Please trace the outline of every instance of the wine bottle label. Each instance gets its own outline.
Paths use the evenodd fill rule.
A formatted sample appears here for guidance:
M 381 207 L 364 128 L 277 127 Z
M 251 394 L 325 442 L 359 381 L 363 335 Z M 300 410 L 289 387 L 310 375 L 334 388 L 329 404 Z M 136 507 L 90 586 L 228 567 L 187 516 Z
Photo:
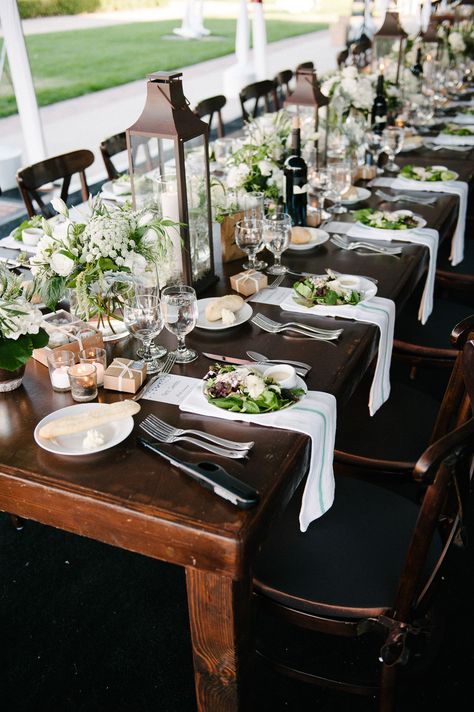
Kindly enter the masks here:
M 383 116 L 375 116 L 374 118 L 374 122 L 375 124 L 386 123 L 387 121 L 387 116 L 385 115 Z
M 293 185 L 293 194 L 303 194 L 308 192 L 309 190 L 309 186 L 310 185 L 306 184 L 302 186 Z

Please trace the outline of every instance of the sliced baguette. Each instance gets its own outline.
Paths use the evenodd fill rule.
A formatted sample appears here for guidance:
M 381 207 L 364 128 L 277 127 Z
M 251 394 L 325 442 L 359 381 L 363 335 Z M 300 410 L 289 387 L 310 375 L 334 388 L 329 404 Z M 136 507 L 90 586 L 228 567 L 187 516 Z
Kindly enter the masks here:
M 109 404 L 99 404 L 100 408 L 95 409 L 92 411 L 80 413 L 74 416 L 66 416 L 58 418 L 47 423 L 39 430 L 39 437 L 49 440 L 62 435 L 67 435 L 85 431 L 108 423 L 112 421 L 121 419 L 132 416 L 140 411 L 141 407 L 139 403 L 131 400 L 125 400 Z

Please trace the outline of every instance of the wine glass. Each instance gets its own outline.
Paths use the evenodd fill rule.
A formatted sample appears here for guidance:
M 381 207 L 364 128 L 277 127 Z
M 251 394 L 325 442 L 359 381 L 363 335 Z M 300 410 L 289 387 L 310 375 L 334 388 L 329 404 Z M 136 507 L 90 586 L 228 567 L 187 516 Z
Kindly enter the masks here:
M 404 132 L 401 128 L 394 126 L 386 127 L 382 133 L 383 149 L 388 155 L 388 162 L 385 166 L 385 171 L 397 173 L 401 170 L 394 161 L 395 157 L 400 151 L 403 145 Z
M 263 191 L 251 191 L 244 193 L 242 200 L 244 215 L 244 220 L 262 220 L 264 216 L 265 204 L 265 197 Z M 255 268 L 259 270 L 265 269 L 268 265 L 265 261 L 255 259 Z M 264 248 L 263 242 L 261 246 L 257 251 L 257 253 L 262 251 Z
M 247 253 L 249 260 L 243 264 L 243 268 L 257 270 L 258 266 L 256 262 L 256 254 L 264 246 L 263 239 L 263 221 L 260 219 L 253 219 L 245 220 L 246 219 L 236 222 L 235 229 L 235 241 L 238 247 Z
M 145 270 L 138 273 L 136 271 L 133 275 L 133 286 L 130 293 L 131 298 L 134 294 L 136 298 L 149 295 L 159 297 L 159 277 L 156 263 L 150 261 L 147 264 Z M 160 344 L 157 344 L 153 341 L 151 345 L 151 350 L 152 356 L 156 359 L 161 358 L 167 354 L 167 349 Z M 143 359 L 143 348 L 137 349 L 137 356 Z
M 217 138 L 214 143 L 214 154 L 216 162 L 221 170 L 224 171 L 228 159 L 232 154 L 234 142 L 234 139 L 230 138 Z
M 333 214 L 341 214 L 347 212 L 347 208 L 341 204 L 343 194 L 350 188 L 352 180 L 352 172 L 350 162 L 346 161 L 341 161 L 332 163 L 327 166 L 328 185 L 331 196 L 333 197 L 334 203 L 328 210 Z
M 198 316 L 198 309 L 196 293 L 192 287 L 185 285 L 173 285 L 163 289 L 161 295 L 161 306 L 164 323 L 166 329 L 177 336 L 178 343 L 177 350 L 171 352 L 175 357 L 176 363 L 188 363 L 198 359 L 198 353 L 185 345 L 185 335 L 192 331 L 195 327 Z
M 314 190 L 317 195 L 318 201 L 318 208 L 320 220 L 323 221 L 327 220 L 331 218 L 331 213 L 324 209 L 324 203 L 327 196 L 328 196 L 329 186 L 327 170 L 321 168 L 308 176 L 309 184 L 312 190 Z
M 383 169 L 380 168 L 378 164 L 380 155 L 383 150 L 383 142 L 382 135 L 374 131 L 368 131 L 365 138 L 367 148 L 369 152 L 373 158 L 374 164 L 376 167 L 377 173 L 383 173 Z
M 147 373 L 155 373 L 161 369 L 161 365 L 154 356 L 151 349 L 153 340 L 161 331 L 163 327 L 163 320 L 160 305 L 160 300 L 158 296 L 148 294 L 146 295 L 135 295 L 135 297 L 125 302 L 123 309 L 123 314 L 124 322 L 130 332 L 143 343 L 143 348 L 141 357 L 147 366 Z
M 274 275 L 285 274 L 289 269 L 281 264 L 281 254 L 288 248 L 291 234 L 292 221 L 290 215 L 282 212 L 274 212 L 266 215 L 263 221 L 263 238 L 264 244 L 274 255 L 274 264 L 267 269 L 268 273 Z

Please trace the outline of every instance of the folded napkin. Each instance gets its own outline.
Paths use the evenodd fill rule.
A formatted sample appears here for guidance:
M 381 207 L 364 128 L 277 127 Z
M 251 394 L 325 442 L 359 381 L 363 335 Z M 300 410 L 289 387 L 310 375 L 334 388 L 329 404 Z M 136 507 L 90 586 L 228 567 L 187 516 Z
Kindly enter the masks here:
M 302 401 L 290 409 L 262 415 L 251 415 L 230 412 L 219 408 L 208 403 L 202 392 L 202 381 L 197 381 L 196 386 L 180 405 L 180 410 L 206 416 L 252 423 L 264 426 L 291 430 L 309 435 L 311 442 L 311 451 L 309 467 L 300 512 L 300 529 L 304 533 L 311 522 L 324 514 L 333 504 L 335 487 L 333 469 L 333 459 L 337 414 L 335 396 L 319 391 L 309 391 Z
M 282 310 L 305 314 L 312 314 L 345 318 L 367 323 L 375 324 L 380 330 L 379 346 L 375 371 L 369 395 L 369 412 L 373 416 L 388 398 L 390 393 L 390 370 L 393 342 L 395 314 L 395 306 L 392 300 L 375 296 L 369 300 L 356 305 L 343 305 L 339 306 L 317 305 L 310 308 L 298 304 L 294 299 L 294 292 L 292 291 L 281 305 Z
M 344 233 L 351 237 L 363 240 L 376 240 L 388 241 L 395 240 L 427 245 L 430 256 L 427 276 L 420 304 L 418 317 L 422 324 L 425 324 L 433 309 L 433 297 L 439 236 L 436 230 L 429 228 L 422 228 L 406 231 L 367 228 L 355 224 L 338 222 L 333 222 L 325 228 L 332 232 Z
M 453 146 L 474 146 L 474 136 L 470 135 L 466 136 L 459 136 L 448 134 L 441 134 L 441 133 L 436 136 L 430 138 L 430 142 L 438 145 Z
M 454 180 L 450 181 L 438 181 L 434 182 L 426 181 L 417 181 L 401 177 L 393 178 L 380 177 L 373 180 L 371 185 L 382 187 L 389 187 L 393 189 L 419 191 L 425 191 L 436 192 L 455 195 L 459 197 L 459 208 L 458 219 L 451 243 L 450 261 L 455 266 L 463 260 L 464 254 L 464 241 L 469 188 L 467 182 Z
M 457 114 L 456 116 L 452 117 L 449 118 L 449 121 L 453 123 L 461 124 L 466 125 L 472 125 L 474 118 L 472 115 L 468 114 Z

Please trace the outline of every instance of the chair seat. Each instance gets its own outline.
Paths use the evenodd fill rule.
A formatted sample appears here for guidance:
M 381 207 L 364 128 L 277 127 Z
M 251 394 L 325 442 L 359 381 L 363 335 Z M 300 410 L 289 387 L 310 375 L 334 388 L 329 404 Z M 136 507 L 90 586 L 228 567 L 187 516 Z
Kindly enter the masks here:
M 376 485 L 341 475 L 337 477 L 334 504 L 327 513 L 313 522 L 305 533 L 300 532 L 298 518 L 301 501 L 301 490 L 297 492 L 279 520 L 275 522 L 257 558 L 254 573 L 254 586 L 257 591 L 282 605 L 314 615 L 329 615 L 350 619 L 381 614 L 392 606 L 408 546 L 419 510 L 414 502 Z M 437 535 L 429 551 L 426 572 L 431 570 L 441 551 L 441 540 Z
M 336 439 L 336 450 L 356 456 L 395 462 L 405 462 L 411 468 L 423 450 L 428 444 L 440 406 L 440 400 L 410 383 L 392 381 L 390 397 L 374 416 L 370 416 L 368 408 L 368 388 L 370 384 L 365 379 L 339 414 Z
M 455 353 L 450 346 L 450 333 L 454 326 L 472 314 L 473 310 L 472 306 L 447 299 L 435 299 L 432 313 L 425 325 L 421 325 L 417 318 L 419 302 L 415 299 L 411 300 L 397 317 L 395 329 L 395 339 L 401 341 L 420 346 L 445 350 L 451 353 L 454 361 Z

